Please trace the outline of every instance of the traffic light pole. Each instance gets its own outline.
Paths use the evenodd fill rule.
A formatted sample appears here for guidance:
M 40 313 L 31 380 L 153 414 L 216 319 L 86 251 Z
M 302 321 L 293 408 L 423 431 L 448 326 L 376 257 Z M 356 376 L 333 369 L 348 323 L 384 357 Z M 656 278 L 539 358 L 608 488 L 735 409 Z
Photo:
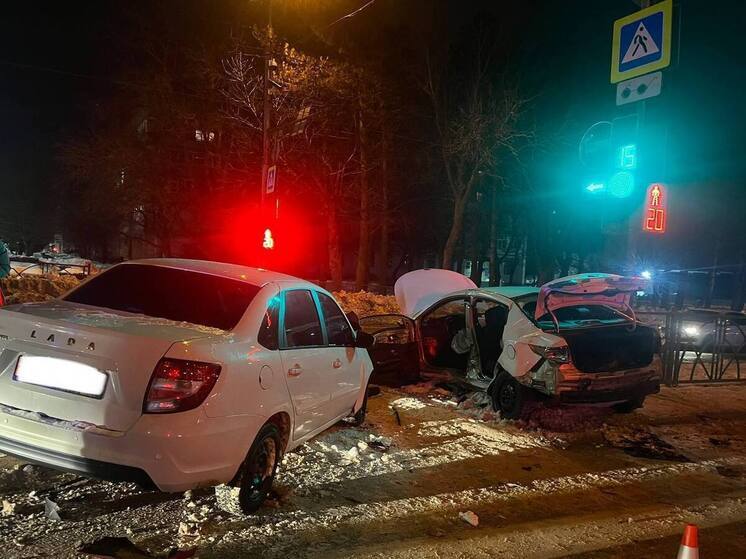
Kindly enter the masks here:
M 264 52 L 263 100 L 263 124 L 262 131 L 263 135 L 262 152 L 261 193 L 260 202 L 260 215 L 264 216 L 264 210 L 268 177 L 270 164 L 270 138 L 271 116 L 270 77 L 271 51 L 271 42 L 273 33 L 272 26 L 272 0 L 267 0 L 267 34 Z
M 634 274 L 635 257 L 637 253 L 637 242 L 639 238 L 639 232 L 641 217 L 636 209 L 630 214 L 627 231 L 627 241 L 626 245 L 627 253 L 626 258 L 629 271 Z M 643 140 L 643 135 L 646 117 L 646 105 L 647 101 L 644 99 L 637 103 L 637 108 L 636 139 L 638 146 L 642 147 L 642 151 L 649 154 L 651 150 L 645 150 L 646 143 Z M 649 164 L 645 165 L 645 159 L 644 155 L 641 161 L 642 165 L 638 165 L 637 182 L 645 182 L 638 179 L 645 177 L 645 171 L 649 169 Z M 651 0 L 641 0 L 639 4 L 641 9 L 649 8 L 651 4 Z

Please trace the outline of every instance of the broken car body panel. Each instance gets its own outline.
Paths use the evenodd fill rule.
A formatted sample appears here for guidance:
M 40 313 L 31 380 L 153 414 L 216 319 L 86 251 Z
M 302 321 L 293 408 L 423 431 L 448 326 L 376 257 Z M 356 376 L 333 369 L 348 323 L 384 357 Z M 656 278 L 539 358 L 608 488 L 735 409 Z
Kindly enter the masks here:
M 479 389 L 486 389 L 499 371 L 505 371 L 522 384 L 549 396 L 570 402 L 618 401 L 658 391 L 661 368 L 656 346 L 657 332 L 631 318 L 630 301 L 634 292 L 645 287 L 645 280 L 604 274 L 585 274 L 554 280 L 540 289 L 522 286 L 511 287 L 452 289 L 472 281 L 462 281 L 455 272 L 440 270 L 420 270 L 403 275 L 395 287 L 397 299 L 405 312 L 414 319 L 414 335 L 420 355 L 420 371 L 428 375 L 449 371 Z M 461 319 L 475 343 L 463 370 L 436 366 L 430 358 L 432 339 L 423 337 L 423 323 L 432 322 L 446 304 L 462 301 Z M 474 308 L 480 301 L 505 306 L 508 310 L 502 333 L 495 340 L 480 340 L 479 331 L 480 325 Z M 557 332 L 556 322 L 537 323 L 535 317 L 560 310 L 576 312 L 575 306 L 609 314 L 605 320 L 578 318 Z M 496 370 L 490 370 L 494 362 L 483 359 L 484 343 L 500 344 Z M 451 340 L 439 340 L 441 349 Z M 475 359 L 477 364 L 478 374 L 473 374 Z M 452 336 L 454 329 L 442 328 Z M 426 353 L 424 341 L 429 343 Z
M 561 339 L 540 330 L 529 320 L 519 306 L 513 303 L 509 312 L 508 319 L 503 335 L 503 350 L 499 358 L 498 362 L 503 369 L 515 377 L 522 377 L 539 362 L 542 357 L 531 349 L 530 345 L 551 346 L 562 344 Z

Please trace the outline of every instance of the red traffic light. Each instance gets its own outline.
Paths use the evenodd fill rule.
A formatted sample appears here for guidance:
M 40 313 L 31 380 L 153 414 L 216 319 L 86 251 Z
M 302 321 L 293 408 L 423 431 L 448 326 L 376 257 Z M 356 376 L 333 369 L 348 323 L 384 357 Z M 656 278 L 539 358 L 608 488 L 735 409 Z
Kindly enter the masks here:
M 263 235 L 262 248 L 266 250 L 270 250 L 274 249 L 275 242 L 272 233 L 271 229 L 267 228 L 264 232 Z

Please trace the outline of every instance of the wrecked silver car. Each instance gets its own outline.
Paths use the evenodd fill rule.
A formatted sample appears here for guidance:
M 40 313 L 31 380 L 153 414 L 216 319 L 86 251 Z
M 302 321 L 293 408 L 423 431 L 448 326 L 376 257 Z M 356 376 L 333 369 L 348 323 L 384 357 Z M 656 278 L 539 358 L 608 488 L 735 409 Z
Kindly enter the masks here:
M 375 343 L 370 352 L 375 366 L 373 381 L 402 384 L 416 382 L 420 378 L 441 378 L 459 381 L 489 393 L 495 410 L 507 418 L 519 418 L 529 402 L 540 400 L 571 404 L 608 403 L 624 413 L 642 406 L 646 396 L 659 391 L 661 375 L 660 342 L 658 330 L 637 320 L 629 303 L 635 292 L 643 288 L 646 280 L 606 274 L 582 274 L 552 281 L 540 288 L 524 287 L 477 288 L 468 277 L 446 270 L 427 269 L 410 272 L 401 277 L 395 285 L 395 295 L 404 314 L 365 317 L 360 320 L 362 329 L 375 337 Z

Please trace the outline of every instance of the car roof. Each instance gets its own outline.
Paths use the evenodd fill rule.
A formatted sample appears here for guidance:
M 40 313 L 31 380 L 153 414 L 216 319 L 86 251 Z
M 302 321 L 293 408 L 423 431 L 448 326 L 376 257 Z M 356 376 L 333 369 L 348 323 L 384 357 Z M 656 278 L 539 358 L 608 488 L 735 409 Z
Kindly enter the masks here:
M 413 314 L 411 318 L 416 318 L 435 305 L 447 300 L 456 298 L 473 296 L 480 293 L 491 296 L 497 295 L 507 299 L 515 299 L 528 294 L 535 294 L 539 292 L 539 288 L 527 286 L 507 286 L 503 287 L 490 287 L 455 291 L 441 296 L 438 300 Z
M 489 287 L 481 288 L 482 291 L 498 294 L 511 299 L 519 298 L 520 297 L 531 294 L 538 294 L 540 290 L 538 287 L 524 286 L 502 286 L 500 287 Z
M 234 264 L 200 260 L 169 258 L 153 258 L 127 261 L 121 264 L 126 265 L 139 264 L 163 267 L 175 269 L 205 273 L 245 282 L 258 286 L 262 286 L 272 282 L 287 281 L 309 283 L 298 278 L 285 274 L 264 269 Z

